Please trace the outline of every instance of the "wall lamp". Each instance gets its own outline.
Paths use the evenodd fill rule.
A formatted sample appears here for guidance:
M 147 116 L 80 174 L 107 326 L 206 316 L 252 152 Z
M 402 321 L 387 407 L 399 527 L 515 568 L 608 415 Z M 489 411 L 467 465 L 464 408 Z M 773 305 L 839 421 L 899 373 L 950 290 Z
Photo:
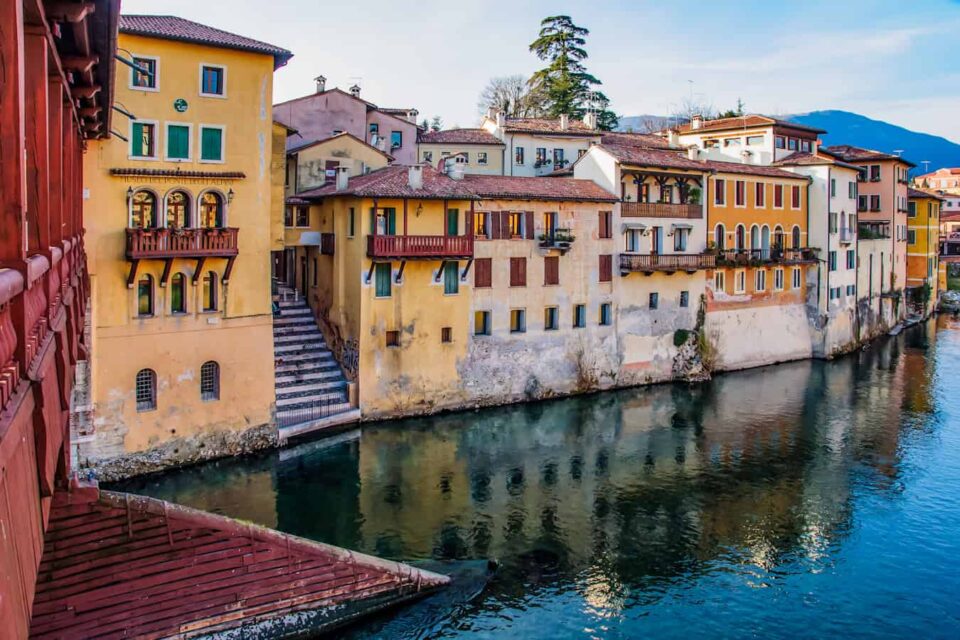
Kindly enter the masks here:
M 228 189 L 227 198 L 228 203 L 232 203 L 235 194 L 232 188 Z

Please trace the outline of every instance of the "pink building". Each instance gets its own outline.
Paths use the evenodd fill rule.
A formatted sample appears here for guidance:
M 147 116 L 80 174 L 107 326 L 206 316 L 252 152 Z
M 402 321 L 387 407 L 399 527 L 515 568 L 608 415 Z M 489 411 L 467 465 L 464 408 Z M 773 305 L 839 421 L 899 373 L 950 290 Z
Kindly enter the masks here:
M 274 105 L 274 119 L 298 131 L 299 135 L 288 136 L 287 146 L 298 146 L 346 132 L 393 156 L 399 164 L 414 164 L 417 160 L 417 139 L 419 128 L 416 122 L 418 111 L 413 108 L 388 108 L 380 107 L 360 98 L 360 87 L 352 86 L 348 93 L 338 88 L 325 89 L 325 78 L 319 76 L 315 93 Z
M 956 193 L 960 193 L 960 167 L 945 167 L 929 173 L 918 176 L 915 181 L 919 188 L 926 188 L 940 190 L 948 190 Z

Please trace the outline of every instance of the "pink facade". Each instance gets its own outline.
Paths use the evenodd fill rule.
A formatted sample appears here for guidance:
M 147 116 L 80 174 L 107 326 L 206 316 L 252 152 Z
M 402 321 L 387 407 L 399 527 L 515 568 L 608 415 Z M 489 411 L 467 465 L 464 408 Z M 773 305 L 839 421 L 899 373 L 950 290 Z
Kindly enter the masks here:
M 414 164 L 416 160 L 418 126 L 405 115 L 394 115 L 394 110 L 382 110 L 370 103 L 341 90 L 335 88 L 274 105 L 274 118 L 300 132 L 288 137 L 288 146 L 298 146 L 306 142 L 324 139 L 345 131 L 391 154 L 399 164 Z M 416 111 L 411 109 L 411 113 L 415 119 Z

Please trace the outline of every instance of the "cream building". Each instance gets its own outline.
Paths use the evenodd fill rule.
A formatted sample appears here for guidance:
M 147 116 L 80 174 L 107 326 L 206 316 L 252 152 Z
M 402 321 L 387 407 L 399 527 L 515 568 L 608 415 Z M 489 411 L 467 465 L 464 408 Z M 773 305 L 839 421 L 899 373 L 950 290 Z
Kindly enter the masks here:
M 572 119 L 565 115 L 558 118 L 510 118 L 501 113 L 491 111 L 482 119 L 481 128 L 503 142 L 505 149 L 503 175 L 514 176 L 542 176 L 558 171 L 567 171 L 591 145 L 600 142 L 601 136 L 596 127 L 596 116 L 591 114 L 586 121 Z
M 425 132 L 420 135 L 418 152 L 419 162 L 437 167 L 447 158 L 452 158 L 457 170 L 471 174 L 503 175 L 506 158 L 505 144 L 491 133 L 483 129 L 449 129 L 451 130 Z

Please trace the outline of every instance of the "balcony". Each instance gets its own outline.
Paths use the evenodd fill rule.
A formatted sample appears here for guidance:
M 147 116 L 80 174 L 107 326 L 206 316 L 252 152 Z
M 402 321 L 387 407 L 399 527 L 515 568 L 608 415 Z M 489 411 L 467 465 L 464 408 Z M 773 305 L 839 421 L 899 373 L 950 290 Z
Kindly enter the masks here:
M 638 272 L 642 273 L 687 271 L 685 272 L 692 273 L 702 269 L 711 269 L 716 267 L 717 256 L 710 254 L 652 254 L 620 253 L 620 273 Z
M 853 229 L 846 227 L 842 227 L 839 231 L 839 242 L 842 244 L 849 244 L 853 242 L 855 238 L 855 234 Z
M 367 254 L 369 258 L 384 259 L 408 259 L 421 260 L 468 259 L 473 257 L 474 249 L 474 238 L 468 235 L 456 236 L 419 236 L 372 235 L 367 237 Z
M 621 202 L 621 217 L 677 218 L 692 219 L 701 219 L 703 215 L 703 205 L 697 204 L 630 202 Z
M 818 259 L 819 248 L 795 248 L 785 249 L 774 247 L 770 249 L 762 249 L 722 250 L 717 258 L 717 265 L 722 266 L 761 266 L 765 264 L 776 264 L 814 262 Z
M 550 249 L 557 249 L 564 253 L 569 250 L 575 238 L 570 229 L 566 228 L 556 228 L 547 233 L 539 235 L 539 244 L 541 248 Z
M 861 222 L 858 226 L 858 236 L 859 240 L 890 239 L 890 227 L 889 223 L 873 223 Z
M 128 260 L 220 257 L 235 257 L 238 253 L 238 228 L 149 229 L 126 228 L 126 256 Z

